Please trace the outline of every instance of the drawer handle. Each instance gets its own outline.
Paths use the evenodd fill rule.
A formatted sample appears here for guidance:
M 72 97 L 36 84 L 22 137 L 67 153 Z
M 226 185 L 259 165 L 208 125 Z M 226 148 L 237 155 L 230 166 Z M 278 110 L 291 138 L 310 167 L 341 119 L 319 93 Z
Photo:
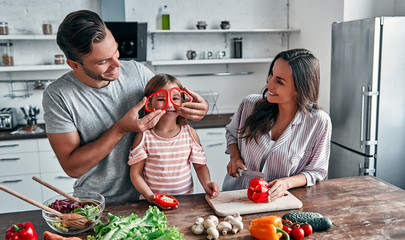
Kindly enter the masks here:
M 207 135 L 224 135 L 224 133 L 220 132 L 208 132 Z
M 55 178 L 60 179 L 73 179 L 71 177 L 67 176 L 58 176 Z
M 12 147 L 16 147 L 20 145 L 18 144 L 10 144 L 8 145 L 0 145 L 0 148 Z
M 13 183 L 22 182 L 22 180 L 21 179 L 18 179 L 14 180 L 6 180 L 1 182 L 5 184 L 8 183 Z
M 20 160 L 20 158 L 1 158 L 0 161 L 13 161 Z
M 212 147 L 224 145 L 224 143 L 214 143 L 216 144 L 211 144 L 207 145 L 207 149 L 209 147 Z

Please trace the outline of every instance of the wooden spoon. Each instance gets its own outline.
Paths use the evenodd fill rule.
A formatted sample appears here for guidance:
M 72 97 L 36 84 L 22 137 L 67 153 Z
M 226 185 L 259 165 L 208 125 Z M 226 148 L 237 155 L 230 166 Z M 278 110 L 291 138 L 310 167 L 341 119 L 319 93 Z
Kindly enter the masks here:
M 78 202 L 83 206 L 91 204 L 95 206 L 98 206 L 98 204 L 93 201 L 82 201 L 68 194 L 54 186 L 40 179 L 35 176 L 33 176 L 32 179 L 45 186 L 56 192 L 70 200 L 77 202 Z
M 85 216 L 83 216 L 77 213 L 71 213 L 63 214 L 55 210 L 40 203 L 21 194 L 0 184 L 0 189 L 31 204 L 44 210 L 48 212 L 52 213 L 56 215 L 64 221 L 62 222 L 69 226 L 78 229 L 83 229 L 85 228 L 88 221 Z

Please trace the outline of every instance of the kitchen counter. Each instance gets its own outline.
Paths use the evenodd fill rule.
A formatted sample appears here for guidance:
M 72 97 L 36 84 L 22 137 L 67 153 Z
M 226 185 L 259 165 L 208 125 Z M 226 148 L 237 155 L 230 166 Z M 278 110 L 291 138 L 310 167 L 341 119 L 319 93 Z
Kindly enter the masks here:
M 189 120 L 188 122 L 192 127 L 197 129 L 200 128 L 208 128 L 225 127 L 230 121 L 233 114 L 207 114 L 202 120 L 198 121 L 193 121 Z M 10 131 L 5 130 L 1 131 L 0 132 L 0 141 L 7 140 L 33 139 L 38 138 L 46 138 L 47 136 L 45 131 L 43 133 L 35 134 L 10 134 L 17 129 L 23 126 L 18 126 L 17 128 Z M 39 124 L 38 126 L 45 130 L 45 125 L 46 124 Z
M 340 178 L 323 181 L 312 187 L 293 189 L 289 191 L 303 202 L 303 207 L 295 211 L 318 212 L 331 219 L 334 225 L 327 232 L 316 232 L 304 239 L 368 239 L 405 239 L 405 191 L 377 178 L 369 176 L 360 177 Z M 193 235 L 190 229 L 195 218 L 199 216 L 206 217 L 214 213 L 205 200 L 203 194 L 178 196 L 180 204 L 178 209 L 165 211 L 170 226 L 177 226 L 187 239 L 206 239 L 206 235 Z M 12 224 L 29 221 L 33 223 L 39 237 L 46 230 L 51 231 L 41 216 L 41 210 L 24 212 L 0 214 L 0 233 L 4 235 L 6 231 Z M 149 205 L 145 200 L 135 202 L 118 204 L 107 204 L 102 219 L 109 212 L 115 215 L 126 216 L 132 213 L 143 215 Z M 250 235 L 248 230 L 250 223 L 253 219 L 271 215 L 282 215 L 290 211 L 279 211 L 256 214 L 243 215 L 244 230 L 235 235 L 231 234 L 225 236 L 221 235 L 219 239 L 253 239 Z M 92 234 L 92 231 L 78 235 L 84 240 L 87 234 Z

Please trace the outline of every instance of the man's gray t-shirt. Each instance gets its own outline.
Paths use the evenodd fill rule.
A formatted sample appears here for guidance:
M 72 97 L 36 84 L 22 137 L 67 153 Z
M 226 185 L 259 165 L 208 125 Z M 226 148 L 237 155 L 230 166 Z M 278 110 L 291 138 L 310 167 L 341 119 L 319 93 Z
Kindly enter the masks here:
M 107 86 L 99 89 L 90 87 L 80 81 L 70 72 L 64 75 L 45 89 L 43 96 L 44 119 L 47 133 L 63 133 L 77 131 L 80 136 L 81 146 L 97 139 L 143 98 L 143 93 L 146 83 L 154 74 L 146 66 L 134 61 L 121 61 L 121 65 L 118 79 L 110 82 Z M 136 133 L 127 133 L 118 143 L 111 153 L 85 174 L 77 179 L 74 185 L 74 191 L 82 190 L 100 193 L 106 198 L 106 202 L 116 202 L 134 200 L 138 199 L 139 195 L 130 180 L 129 167 L 127 163 L 129 151 Z M 103 148 L 102 144 L 98 147 Z

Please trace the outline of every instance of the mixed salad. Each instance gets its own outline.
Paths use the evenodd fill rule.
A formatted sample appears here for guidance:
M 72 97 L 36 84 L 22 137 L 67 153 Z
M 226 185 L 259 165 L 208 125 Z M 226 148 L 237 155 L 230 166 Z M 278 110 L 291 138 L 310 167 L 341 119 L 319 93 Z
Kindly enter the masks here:
M 52 203 L 49 207 L 62 213 L 77 213 L 83 216 L 87 217 L 88 223 L 87 221 L 87 225 L 88 225 L 92 224 L 94 220 L 98 217 L 99 207 L 94 205 L 90 204 L 83 206 L 78 202 L 70 200 L 56 200 L 56 201 Z M 56 228 L 64 232 L 68 232 L 69 231 L 69 227 L 63 222 L 51 222 L 52 225 Z

